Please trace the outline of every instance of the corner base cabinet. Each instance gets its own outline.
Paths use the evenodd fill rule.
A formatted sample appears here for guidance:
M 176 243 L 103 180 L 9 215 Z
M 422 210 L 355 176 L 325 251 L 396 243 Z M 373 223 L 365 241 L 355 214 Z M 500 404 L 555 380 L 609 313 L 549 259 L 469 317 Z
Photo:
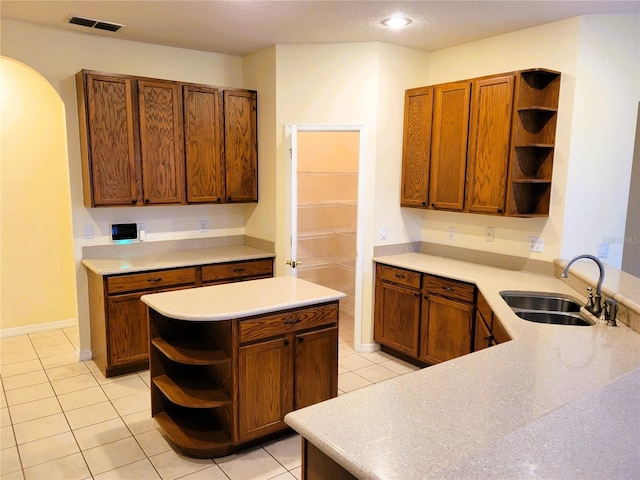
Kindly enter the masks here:
M 199 458 L 219 457 L 288 429 L 283 417 L 289 412 L 337 396 L 338 300 L 248 317 L 207 321 L 191 321 L 168 318 L 149 306 L 150 367 L 152 415 L 170 438 L 187 455 Z

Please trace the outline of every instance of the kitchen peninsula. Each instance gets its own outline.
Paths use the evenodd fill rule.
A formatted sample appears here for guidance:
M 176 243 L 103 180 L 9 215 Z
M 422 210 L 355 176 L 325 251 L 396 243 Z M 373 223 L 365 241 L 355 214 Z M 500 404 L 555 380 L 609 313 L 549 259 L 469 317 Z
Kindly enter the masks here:
M 511 337 L 510 341 L 349 393 L 287 415 L 286 422 L 303 437 L 303 478 L 412 480 L 430 478 L 636 478 L 640 468 L 640 438 L 637 427 L 640 422 L 640 335 L 619 321 L 617 328 L 599 324 L 586 327 L 538 324 L 519 319 L 499 295 L 501 290 L 543 291 L 585 296 L 554 275 L 492 267 L 420 253 L 409 253 L 375 258 L 376 262 L 475 284 Z M 637 310 L 637 298 L 619 299 Z
M 293 277 L 277 277 L 144 295 L 140 300 L 149 307 L 150 365 L 152 414 L 168 435 L 187 455 L 204 458 L 222 456 L 287 429 L 284 418 L 287 413 L 337 396 L 337 352 L 339 300 L 344 297 L 343 293 Z

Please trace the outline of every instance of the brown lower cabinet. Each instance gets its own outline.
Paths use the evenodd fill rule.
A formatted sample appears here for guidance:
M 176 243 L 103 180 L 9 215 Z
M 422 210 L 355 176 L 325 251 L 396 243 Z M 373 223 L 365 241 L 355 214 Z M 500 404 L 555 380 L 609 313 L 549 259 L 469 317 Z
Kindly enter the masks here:
M 150 365 L 152 414 L 168 435 L 187 455 L 204 458 L 226 455 L 242 447 L 287 429 L 283 416 L 291 411 L 337 396 L 337 369 L 338 305 L 338 301 L 237 320 L 188 322 L 170 319 L 151 309 L 149 315 L 151 351 Z
M 462 356 L 478 349 L 479 343 L 478 337 L 489 337 L 506 341 L 510 339 L 496 318 L 491 316 L 488 326 L 478 322 L 476 318 L 476 287 L 472 284 L 388 265 L 376 263 L 374 318 L 374 340 L 381 344 L 383 348 L 420 365 L 431 365 Z M 482 297 L 483 304 L 477 308 L 484 311 L 486 303 Z M 493 327 L 498 334 L 494 338 Z M 488 329 L 490 333 L 485 333 L 483 329 Z
M 200 265 L 181 268 L 148 271 L 135 273 L 103 276 L 89 270 L 88 275 L 92 359 L 106 377 L 147 369 L 149 365 L 149 338 L 146 305 L 139 300 L 142 295 L 218 283 L 225 283 L 269 277 L 273 276 L 273 258 L 267 258 L 207 265 Z

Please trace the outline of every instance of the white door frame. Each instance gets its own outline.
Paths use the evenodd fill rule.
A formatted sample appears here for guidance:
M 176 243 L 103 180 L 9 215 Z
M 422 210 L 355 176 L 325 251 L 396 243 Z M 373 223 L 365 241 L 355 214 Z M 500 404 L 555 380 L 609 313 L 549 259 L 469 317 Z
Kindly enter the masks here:
M 365 160 L 365 150 L 366 146 L 365 135 L 366 127 L 361 124 L 285 124 L 285 139 L 287 150 L 287 183 L 288 187 L 287 200 L 287 218 L 285 223 L 287 231 L 288 244 L 286 250 L 286 259 L 296 260 L 295 234 L 297 230 L 297 174 L 297 132 L 359 132 L 357 219 L 355 274 L 354 313 L 354 346 L 357 351 L 361 344 L 362 332 L 363 282 L 364 241 L 366 204 L 364 190 L 367 166 Z M 296 276 L 295 269 L 287 265 L 285 271 L 287 275 Z

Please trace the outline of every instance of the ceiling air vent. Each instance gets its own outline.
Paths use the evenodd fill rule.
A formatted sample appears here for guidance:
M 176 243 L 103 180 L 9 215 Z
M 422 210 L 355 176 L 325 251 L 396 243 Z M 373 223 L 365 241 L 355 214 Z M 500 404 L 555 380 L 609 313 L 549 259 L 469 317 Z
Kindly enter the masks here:
M 123 25 L 115 23 L 96 20 L 82 17 L 74 15 L 70 15 L 68 23 L 82 26 L 92 28 L 114 32 L 118 31 Z

